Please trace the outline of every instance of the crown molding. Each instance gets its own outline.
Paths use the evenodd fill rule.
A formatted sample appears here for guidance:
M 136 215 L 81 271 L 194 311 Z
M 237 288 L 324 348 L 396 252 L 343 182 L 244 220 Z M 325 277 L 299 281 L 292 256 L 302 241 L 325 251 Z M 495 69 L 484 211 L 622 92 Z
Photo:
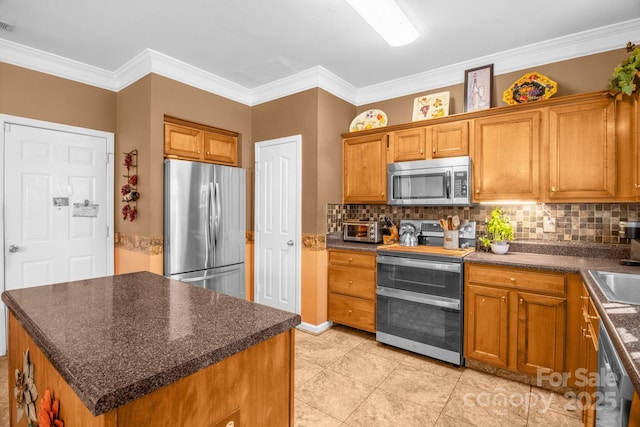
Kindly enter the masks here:
M 252 90 L 251 105 L 256 105 L 313 88 L 321 88 L 346 101 L 355 104 L 357 97 L 357 88 L 321 66 L 316 66 L 288 77 L 280 79 L 258 87 Z
M 151 49 L 146 49 L 117 70 L 113 75 L 117 81 L 118 90 L 122 89 L 150 73 L 154 73 L 232 100 L 249 106 L 251 99 L 251 91 L 240 85 L 164 54 Z
M 153 50 L 147 48 L 114 72 L 108 71 L 0 38 L 0 61 L 117 92 L 152 72 L 211 93 L 251 106 L 256 105 L 313 88 L 320 88 L 356 106 L 437 89 L 464 82 L 464 70 L 493 63 L 495 75 L 621 48 L 630 40 L 640 40 L 640 19 L 635 19 L 517 48 L 366 87 L 357 88 L 320 65 L 285 78 L 252 89 L 246 88 L 228 80 Z
M 21 67 L 71 80 L 112 91 L 116 90 L 113 73 L 97 67 L 92 66 L 76 61 L 53 54 L 0 38 L 0 61 Z
M 394 80 L 361 88 L 358 91 L 356 106 L 363 105 L 384 100 L 436 89 L 464 82 L 464 70 L 488 64 L 494 64 L 494 74 L 497 75 L 579 57 L 603 52 L 621 48 L 630 40 L 640 40 L 640 18 L 627 21 L 525 46 L 459 63 Z

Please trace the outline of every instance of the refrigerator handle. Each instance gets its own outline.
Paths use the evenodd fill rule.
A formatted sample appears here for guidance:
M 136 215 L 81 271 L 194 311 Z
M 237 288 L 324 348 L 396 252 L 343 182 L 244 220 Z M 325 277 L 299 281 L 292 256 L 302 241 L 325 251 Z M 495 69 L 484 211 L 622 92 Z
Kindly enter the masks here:
M 207 223 L 208 225 L 207 235 L 208 255 L 212 255 L 211 256 L 212 261 L 210 266 L 208 262 L 206 267 L 212 267 L 215 259 L 214 252 L 215 252 L 214 237 L 214 218 L 216 214 L 214 211 L 215 207 L 213 198 L 214 199 L 215 195 L 214 190 L 213 183 L 209 182 L 209 202 L 208 211 L 209 215 Z
M 215 182 L 215 199 L 216 211 L 214 223 L 215 226 L 214 231 L 214 247 L 217 247 L 217 240 L 219 236 L 220 232 L 219 227 L 220 227 L 221 217 L 220 192 L 219 183 Z

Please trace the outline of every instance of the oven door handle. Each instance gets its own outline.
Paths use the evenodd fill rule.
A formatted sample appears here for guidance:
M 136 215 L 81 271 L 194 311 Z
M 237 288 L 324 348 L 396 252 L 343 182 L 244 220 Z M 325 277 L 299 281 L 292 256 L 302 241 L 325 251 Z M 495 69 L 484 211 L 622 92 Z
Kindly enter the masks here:
M 424 294 L 419 294 L 414 292 L 382 287 L 377 287 L 376 294 L 382 296 L 408 301 L 455 310 L 460 311 L 460 301 L 456 300 L 441 298 Z
M 377 255 L 377 262 L 380 264 L 385 264 L 406 267 L 412 267 L 424 269 L 445 271 L 458 273 L 461 272 L 461 263 L 446 263 L 423 260 L 416 260 L 399 257 L 393 257 L 381 255 Z

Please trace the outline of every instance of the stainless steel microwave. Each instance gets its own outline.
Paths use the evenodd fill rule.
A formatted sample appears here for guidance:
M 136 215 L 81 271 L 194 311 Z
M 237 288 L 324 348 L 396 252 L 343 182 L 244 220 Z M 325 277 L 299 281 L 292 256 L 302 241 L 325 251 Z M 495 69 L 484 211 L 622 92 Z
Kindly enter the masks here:
M 468 155 L 438 159 L 392 163 L 388 164 L 388 205 L 443 206 L 471 206 L 471 159 Z

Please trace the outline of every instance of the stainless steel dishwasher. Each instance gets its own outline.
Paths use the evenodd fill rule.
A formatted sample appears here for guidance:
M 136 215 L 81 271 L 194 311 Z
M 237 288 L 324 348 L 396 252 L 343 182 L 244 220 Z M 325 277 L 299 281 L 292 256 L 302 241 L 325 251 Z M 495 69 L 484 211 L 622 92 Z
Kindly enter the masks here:
M 601 322 L 599 328 L 597 389 L 596 398 L 596 427 L 627 427 L 629 414 L 634 388 L 606 330 Z

